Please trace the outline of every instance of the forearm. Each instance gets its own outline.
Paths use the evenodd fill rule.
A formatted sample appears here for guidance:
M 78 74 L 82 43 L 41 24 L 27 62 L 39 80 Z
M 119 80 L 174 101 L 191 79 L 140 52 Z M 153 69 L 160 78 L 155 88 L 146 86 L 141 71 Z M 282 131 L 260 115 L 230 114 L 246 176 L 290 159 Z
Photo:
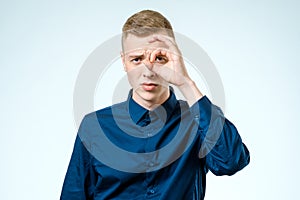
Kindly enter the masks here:
M 243 143 L 241 138 L 237 130 L 233 124 L 225 118 L 222 131 L 216 143 L 206 156 L 206 161 L 207 165 L 212 172 L 216 175 L 231 175 L 237 172 L 249 164 L 250 158 L 249 152 L 247 148 Z M 210 134 L 212 133 L 207 133 Z
M 248 164 L 250 159 L 249 152 L 247 148 L 243 143 L 241 138 L 235 126 L 230 121 L 226 119 L 222 112 L 220 108 L 214 105 L 210 102 L 208 98 L 204 97 L 196 104 L 191 107 L 192 114 L 200 116 L 199 123 L 199 133 L 201 137 L 201 143 L 199 153 L 199 158 L 205 158 L 207 166 L 214 174 L 219 175 L 231 175 L 240 170 Z

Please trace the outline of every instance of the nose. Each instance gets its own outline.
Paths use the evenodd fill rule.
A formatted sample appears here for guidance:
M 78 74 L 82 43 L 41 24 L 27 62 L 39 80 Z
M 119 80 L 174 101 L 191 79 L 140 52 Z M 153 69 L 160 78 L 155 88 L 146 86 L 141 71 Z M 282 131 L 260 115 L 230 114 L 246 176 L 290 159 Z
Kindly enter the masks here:
M 144 62 L 143 65 L 144 63 L 143 77 L 152 78 L 155 76 L 155 72 L 154 72 L 151 70 L 153 65 L 153 64 L 148 61 L 149 62 Z
M 151 78 L 155 76 L 155 73 L 152 71 L 153 63 L 150 62 L 150 55 L 147 51 L 147 55 L 148 54 L 146 59 L 143 60 L 144 67 L 143 76 L 144 77 L 146 77 Z
M 150 70 L 152 70 L 153 65 L 154 64 L 150 62 L 150 56 L 148 56 L 143 60 L 143 64 Z

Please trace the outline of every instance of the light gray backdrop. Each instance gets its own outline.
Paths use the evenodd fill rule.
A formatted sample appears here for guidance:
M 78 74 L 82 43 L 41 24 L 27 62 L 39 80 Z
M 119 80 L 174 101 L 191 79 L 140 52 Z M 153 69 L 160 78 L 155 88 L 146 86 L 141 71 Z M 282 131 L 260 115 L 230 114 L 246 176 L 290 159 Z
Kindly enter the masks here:
M 131 14 L 143 9 L 153 9 L 161 12 L 172 22 L 175 31 L 184 34 L 202 47 L 214 62 L 221 76 L 225 90 L 226 100 L 226 116 L 235 123 L 251 153 L 251 163 L 246 169 L 231 177 L 216 177 L 209 173 L 207 180 L 206 200 L 228 199 L 233 200 L 266 200 L 299 199 L 298 183 L 300 176 L 299 146 L 300 120 L 299 54 L 300 50 L 299 1 L 294 0 L 255 0 L 249 1 L 227 0 L 195 1 L 189 0 L 173 1 L 169 0 L 161 1 L 122 0 L 100 1 L 40 1 L 36 0 L 24 1 L 0 1 L 0 122 L 0 155 L 1 159 L 0 176 L 0 199 L 45 200 L 58 199 L 66 170 L 70 158 L 77 129 L 75 125 L 73 113 L 73 90 L 80 68 L 91 52 L 103 42 L 120 33 L 122 25 Z M 95 95 L 95 110 L 108 105 L 112 102 L 111 94 L 106 92 L 100 84 Z M 107 81 L 106 88 L 111 84 L 111 91 L 120 76 L 124 75 L 120 64 L 120 75 L 109 79 L 104 77 L 102 81 Z

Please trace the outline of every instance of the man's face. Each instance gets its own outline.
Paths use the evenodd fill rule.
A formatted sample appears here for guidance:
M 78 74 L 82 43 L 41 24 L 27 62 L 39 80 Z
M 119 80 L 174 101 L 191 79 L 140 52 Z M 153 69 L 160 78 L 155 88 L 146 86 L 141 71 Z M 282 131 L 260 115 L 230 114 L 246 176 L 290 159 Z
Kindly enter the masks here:
M 137 101 L 138 103 L 143 104 L 147 102 L 150 104 L 160 104 L 167 99 L 169 95 L 169 91 L 168 82 L 167 82 L 151 70 L 154 65 L 161 67 L 169 61 L 163 56 L 157 55 L 154 62 L 150 62 L 150 56 L 153 51 L 159 48 L 168 48 L 163 42 L 157 41 L 149 43 L 153 36 L 140 37 L 130 34 L 123 40 L 123 51 L 121 54 L 124 68 L 127 73 L 128 78 L 129 82 L 133 89 L 133 99 Z

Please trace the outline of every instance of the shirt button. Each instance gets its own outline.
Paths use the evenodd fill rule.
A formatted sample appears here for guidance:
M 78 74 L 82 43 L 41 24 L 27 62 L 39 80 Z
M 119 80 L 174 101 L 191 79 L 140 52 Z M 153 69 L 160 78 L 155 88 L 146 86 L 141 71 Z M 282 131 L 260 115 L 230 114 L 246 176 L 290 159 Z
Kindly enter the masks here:
M 152 163 L 151 161 L 149 164 L 150 167 L 153 167 L 154 165 L 153 161 Z
M 149 190 L 150 193 L 153 194 L 155 193 L 154 189 Z
M 152 133 L 148 133 L 147 136 L 150 137 L 152 136 Z

